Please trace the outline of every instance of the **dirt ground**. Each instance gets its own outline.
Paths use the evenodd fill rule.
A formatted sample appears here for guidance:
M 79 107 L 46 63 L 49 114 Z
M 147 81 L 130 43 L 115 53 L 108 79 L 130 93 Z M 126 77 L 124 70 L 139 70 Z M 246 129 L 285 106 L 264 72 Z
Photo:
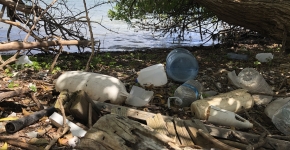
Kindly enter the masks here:
M 238 89 L 230 83 L 227 76 L 227 72 L 235 70 L 237 74 L 244 68 L 254 68 L 261 73 L 266 81 L 272 88 L 275 94 L 286 96 L 290 95 L 290 90 L 289 67 L 284 67 L 288 65 L 289 56 L 279 51 L 279 47 L 276 45 L 267 46 L 254 44 L 249 45 L 245 44 L 241 44 L 234 47 L 193 47 L 187 48 L 197 59 L 199 66 L 199 71 L 196 80 L 203 84 L 205 91 L 215 91 L 219 93 L 223 93 Z M 37 92 L 31 92 L 0 99 L 1 118 L 5 118 L 13 112 L 19 117 L 23 117 L 24 112 L 32 113 L 38 110 L 35 99 L 43 106 L 52 106 L 60 93 L 55 91 L 53 81 L 59 76 L 61 72 L 69 70 L 83 70 L 90 53 L 78 54 L 73 53 L 71 54 L 62 54 L 58 61 L 57 66 L 60 68 L 53 73 L 47 75 L 44 68 L 38 69 L 31 67 L 27 67 L 17 70 L 18 74 L 13 77 L 10 75 L 12 71 L 1 71 L 0 78 L 0 94 L 6 92 L 12 91 L 16 89 L 27 87 L 31 83 L 35 84 L 37 88 Z M 120 79 L 125 85 L 129 93 L 133 85 L 141 86 L 136 82 L 138 76 L 137 72 L 146 67 L 160 63 L 166 65 L 166 56 L 173 49 L 151 49 L 147 50 L 116 52 L 99 52 L 92 61 L 90 71 L 109 75 Z M 160 113 L 164 115 L 175 116 L 183 119 L 192 118 L 190 108 L 179 108 L 174 106 L 169 109 L 167 106 L 167 98 L 173 95 L 175 89 L 182 84 L 168 78 L 168 83 L 161 87 L 147 87 L 146 89 L 154 92 L 154 98 L 150 101 L 149 105 L 138 109 L 155 113 Z M 272 134 L 275 135 L 283 135 L 273 124 L 269 118 L 265 115 L 264 110 L 266 106 L 255 106 L 248 111 L 250 118 L 243 112 L 238 114 L 252 122 L 254 120 L 260 124 L 260 126 L 254 123 L 254 128 L 241 131 L 252 133 L 259 134 L 265 131 L 262 126 Z M 17 137 L 21 137 L 21 141 L 26 142 L 32 140 L 27 136 L 26 132 L 36 131 L 43 128 L 49 124 L 44 119 L 13 134 L 6 134 L 4 127 L 6 122 L 0 122 L 0 137 L 10 136 Z M 274 57 L 272 61 L 265 63 L 259 63 L 255 57 L 257 53 L 267 53 L 273 53 Z M 39 63 L 52 61 L 54 55 L 48 55 L 40 54 L 30 59 Z M 227 52 L 243 54 L 248 55 L 248 60 L 244 61 L 227 58 Z M 50 134 L 56 131 L 57 127 L 52 127 L 48 132 L 41 137 L 47 141 L 39 145 L 44 147 L 51 138 Z M 62 148 L 67 148 L 67 146 L 63 146 L 59 144 L 54 145 L 53 149 Z M 14 146 L 12 149 L 21 149 Z

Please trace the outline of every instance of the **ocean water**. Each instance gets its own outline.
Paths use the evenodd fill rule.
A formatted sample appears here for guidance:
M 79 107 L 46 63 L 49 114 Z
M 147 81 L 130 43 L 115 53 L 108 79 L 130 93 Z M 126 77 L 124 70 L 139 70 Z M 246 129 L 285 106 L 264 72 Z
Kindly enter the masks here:
M 91 21 L 98 22 L 96 23 L 92 23 L 93 31 L 94 36 L 95 40 L 100 40 L 100 51 L 120 51 L 141 49 L 154 48 L 173 48 L 183 46 L 198 46 L 202 44 L 206 46 L 207 45 L 212 45 L 214 41 L 210 41 L 204 44 L 204 41 L 200 41 L 200 35 L 197 33 L 188 33 L 185 37 L 184 41 L 179 40 L 177 35 L 167 35 L 164 37 L 158 37 L 159 33 L 153 33 L 150 31 L 146 31 L 135 28 L 133 28 L 124 21 L 116 20 L 110 20 L 107 15 L 108 10 L 113 8 L 112 4 L 103 4 L 89 11 L 89 14 Z M 69 0 L 67 2 L 70 10 L 75 13 L 85 9 L 84 8 L 83 1 L 77 0 Z M 13 26 L 11 33 L 11 40 L 18 40 L 22 41 L 25 37 L 26 33 L 20 30 Z M 6 35 L 7 33 L 8 25 L 0 22 L 0 42 L 4 42 L 7 41 Z M 87 0 L 87 7 L 93 6 L 94 4 L 103 2 L 100 0 Z M 75 46 L 71 46 L 70 49 L 65 48 L 66 51 L 72 52 L 76 52 L 78 51 Z M 90 38 L 89 31 L 82 31 L 87 33 L 86 37 Z M 104 26 L 112 31 L 107 30 L 98 24 L 100 23 Z M 45 2 L 50 3 L 53 1 L 51 0 L 44 0 Z M 91 51 L 88 47 L 84 51 Z M 30 40 L 34 40 L 31 37 Z M 214 43 L 218 43 L 215 40 Z M 205 37 L 209 35 L 204 35 Z

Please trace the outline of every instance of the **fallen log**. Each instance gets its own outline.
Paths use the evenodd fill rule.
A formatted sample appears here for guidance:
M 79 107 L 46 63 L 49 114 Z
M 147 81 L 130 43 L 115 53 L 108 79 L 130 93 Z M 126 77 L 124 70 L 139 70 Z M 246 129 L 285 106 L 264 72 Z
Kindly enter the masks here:
M 0 45 L 0 51 L 20 50 L 24 49 L 28 49 L 37 48 L 53 46 L 68 45 L 81 45 L 86 46 L 90 44 L 90 41 L 86 40 L 55 40 L 53 41 L 34 42 L 12 42 L 1 44 Z

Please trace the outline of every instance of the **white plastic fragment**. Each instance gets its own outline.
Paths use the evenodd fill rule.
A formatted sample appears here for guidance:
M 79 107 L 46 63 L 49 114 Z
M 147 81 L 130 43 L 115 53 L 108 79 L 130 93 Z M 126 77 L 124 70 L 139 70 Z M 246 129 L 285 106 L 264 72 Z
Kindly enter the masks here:
M 36 138 L 38 134 L 38 132 L 32 131 L 33 132 L 24 133 L 28 136 L 26 137 L 32 138 Z
M 68 90 L 68 92 L 75 92 L 81 90 L 82 90 L 87 93 L 89 97 L 93 100 L 97 100 L 103 102 L 109 100 L 111 103 L 116 104 L 120 104 L 124 102 L 129 94 L 126 90 L 126 89 L 123 83 L 118 79 L 114 77 L 102 74 L 94 73 L 90 72 L 76 71 L 69 71 L 64 73 L 56 80 L 55 84 L 55 88 L 57 91 Z
M 68 140 L 68 145 L 72 147 L 75 147 L 80 140 L 78 137 L 74 136 L 72 136 L 74 137 Z
M 25 64 L 29 64 L 29 65 L 33 64 L 32 61 L 31 62 L 27 55 L 24 55 L 20 57 L 16 60 L 16 65 L 22 65 L 23 66 Z
M 256 59 L 257 59 L 261 62 L 267 62 L 272 60 L 274 56 L 273 55 L 272 53 L 259 53 L 256 55 Z
M 67 123 L 70 128 L 70 130 L 72 134 L 73 135 L 78 137 L 82 137 L 88 132 L 86 131 L 75 124 L 74 123 L 67 120 L 66 121 Z M 55 112 L 48 118 L 51 120 L 52 124 L 58 127 L 62 126 L 63 124 L 63 117 L 59 114 Z

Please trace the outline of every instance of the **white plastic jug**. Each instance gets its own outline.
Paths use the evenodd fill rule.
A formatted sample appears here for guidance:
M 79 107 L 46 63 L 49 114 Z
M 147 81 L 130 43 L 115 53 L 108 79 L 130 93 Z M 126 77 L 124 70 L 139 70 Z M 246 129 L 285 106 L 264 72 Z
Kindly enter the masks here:
M 252 128 L 253 126 L 254 125 L 247 120 L 238 115 L 233 112 L 225 110 L 215 106 L 210 106 L 209 111 L 210 111 L 208 117 L 208 122 L 221 125 L 230 126 L 236 127 L 241 129 L 246 128 Z M 235 119 L 238 118 L 239 120 Z
M 138 77 L 137 79 L 141 86 L 151 85 L 156 86 L 161 86 L 167 83 L 167 76 L 165 72 L 164 65 L 162 64 L 155 64 L 157 65 L 150 66 L 139 71 L 138 73 Z

